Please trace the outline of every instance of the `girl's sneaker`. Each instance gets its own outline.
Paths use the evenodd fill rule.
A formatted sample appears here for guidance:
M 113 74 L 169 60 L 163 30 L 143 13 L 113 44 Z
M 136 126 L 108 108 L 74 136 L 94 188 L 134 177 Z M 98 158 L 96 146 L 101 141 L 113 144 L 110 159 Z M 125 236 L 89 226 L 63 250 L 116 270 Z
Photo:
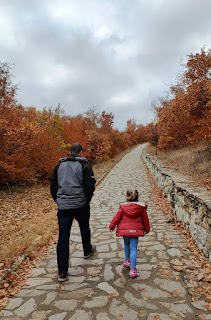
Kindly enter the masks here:
M 137 268 L 132 268 L 129 274 L 130 276 L 134 278 L 139 276 L 139 270 L 135 269 Z
M 127 269 L 128 268 L 131 266 L 131 262 L 129 260 L 125 259 L 124 261 L 124 265 Z

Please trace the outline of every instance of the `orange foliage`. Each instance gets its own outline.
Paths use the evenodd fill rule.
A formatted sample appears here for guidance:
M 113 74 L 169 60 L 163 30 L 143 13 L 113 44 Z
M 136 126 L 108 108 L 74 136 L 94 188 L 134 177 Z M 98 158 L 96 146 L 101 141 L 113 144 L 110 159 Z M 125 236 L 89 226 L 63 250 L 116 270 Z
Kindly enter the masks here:
M 67 156 L 71 144 L 76 141 L 82 144 L 84 151 L 84 155 L 92 164 L 103 160 L 107 160 L 127 148 L 140 142 L 144 142 L 148 133 L 148 129 L 143 126 L 139 126 L 132 120 L 128 120 L 126 131 L 120 132 L 113 128 L 114 118 L 114 114 L 104 111 L 100 114 L 93 109 L 89 110 L 85 115 L 80 114 L 76 116 L 66 116 L 59 106 L 54 111 L 50 108 L 47 110 L 38 111 L 34 108 L 25 108 L 16 102 L 15 96 L 17 88 L 12 82 L 11 70 L 7 63 L 0 63 L 0 148 L 1 152 L 0 167 L 0 184 L 17 183 L 25 181 L 30 182 L 49 178 L 59 158 Z
M 161 107 L 157 108 L 157 114 L 159 121 L 158 127 L 159 133 L 159 147 L 163 149 L 184 146 L 198 142 L 202 142 L 206 143 L 210 142 L 211 128 L 211 81 L 210 77 L 211 65 L 211 50 L 206 51 L 202 49 L 200 54 L 190 55 L 187 63 L 183 81 L 175 86 L 171 87 L 171 92 L 174 97 L 170 100 L 163 101 Z
M 0 104 L 1 119 L 0 120 L 0 146 L 1 154 L 0 165 L 1 179 L 2 183 L 9 182 L 7 181 L 14 182 L 24 180 L 33 180 L 34 171 L 30 164 L 30 154 L 33 148 L 33 143 L 38 135 L 38 131 L 36 127 L 26 121 L 27 119 L 27 114 L 24 114 L 24 109 L 20 106 L 16 106 L 4 107 Z
M 139 125 L 137 130 L 138 132 L 138 142 L 141 143 L 146 142 L 150 142 L 151 144 L 155 144 L 156 138 L 156 131 L 155 127 L 153 123 L 149 123 L 149 124 L 145 126 L 141 125 Z
M 41 180 L 49 178 L 51 174 L 53 169 L 56 165 L 58 163 L 58 159 L 64 156 L 64 153 L 62 152 L 62 148 L 60 140 L 60 137 L 55 136 L 55 133 L 52 128 L 44 127 L 39 130 L 39 134 L 34 142 L 33 146 L 33 150 L 32 150 L 30 155 L 31 165 L 34 171 L 34 178 Z
M 71 144 L 77 141 L 78 142 L 82 145 L 85 152 L 84 151 L 84 156 L 88 156 L 86 155 L 90 153 L 88 151 L 88 144 L 86 130 L 90 128 L 91 127 L 91 123 L 89 119 L 80 115 L 74 116 L 76 117 L 65 116 L 62 118 L 63 124 L 63 130 L 61 133 L 62 138 L 66 146 L 66 149 L 67 155 Z
M 206 142 L 210 141 L 211 125 L 211 81 L 210 77 L 211 67 L 211 52 L 202 49 L 200 53 L 190 55 L 183 76 L 183 80 L 178 84 L 171 87 L 172 99 L 163 101 L 161 106 L 156 109 L 159 122 L 156 129 L 152 122 L 146 126 L 136 124 L 134 120 L 128 120 L 126 130 L 121 132 L 113 128 L 114 114 L 104 111 L 100 114 L 94 109 L 89 110 L 85 115 L 66 116 L 59 106 L 54 110 L 50 109 L 37 112 L 36 108 L 24 108 L 15 99 L 17 87 L 13 84 L 10 66 L 6 63 L 0 63 L 0 149 L 1 153 L 0 166 L 0 180 L 1 184 L 25 181 L 32 181 L 49 178 L 55 165 L 60 157 L 67 156 L 71 144 L 76 141 L 82 144 L 84 149 L 84 156 L 93 163 L 108 159 L 113 156 L 131 146 L 148 141 L 152 143 L 156 142 L 156 133 L 159 137 L 159 147 L 163 149 L 177 147 L 202 141 Z

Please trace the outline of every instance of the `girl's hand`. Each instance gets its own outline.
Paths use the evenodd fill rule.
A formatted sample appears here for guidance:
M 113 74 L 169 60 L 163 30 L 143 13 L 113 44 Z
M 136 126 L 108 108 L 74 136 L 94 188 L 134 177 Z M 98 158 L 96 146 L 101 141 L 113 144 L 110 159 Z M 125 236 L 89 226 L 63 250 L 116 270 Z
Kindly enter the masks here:
M 110 229 L 110 232 L 113 232 L 114 230 L 115 229 Z

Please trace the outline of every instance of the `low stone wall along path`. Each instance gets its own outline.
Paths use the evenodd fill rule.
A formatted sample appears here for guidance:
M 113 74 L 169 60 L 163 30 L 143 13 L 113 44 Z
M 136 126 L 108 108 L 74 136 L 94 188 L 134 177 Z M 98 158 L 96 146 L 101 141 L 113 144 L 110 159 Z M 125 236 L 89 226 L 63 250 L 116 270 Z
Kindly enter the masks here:
M 48 256 L 38 261 L 38 267 L 33 270 L 25 285 L 16 296 L 10 299 L 8 306 L 0 313 L 0 319 L 38 319 L 61 320 L 110 320 L 114 319 L 129 320 L 144 319 L 149 320 L 192 319 L 211 319 L 208 310 L 204 305 L 208 305 L 208 301 L 202 299 L 194 302 L 189 292 L 190 287 L 194 287 L 193 279 L 182 276 L 181 272 L 175 270 L 172 266 L 179 266 L 185 263 L 191 265 L 190 257 L 191 253 L 188 249 L 185 240 L 173 226 L 166 223 L 167 218 L 158 204 L 153 203 L 152 196 L 153 188 L 148 178 L 145 166 L 142 161 L 141 156 L 144 145 L 140 145 L 125 156 L 112 170 L 97 188 L 91 204 L 91 218 L 92 240 L 97 247 L 97 253 L 89 259 L 83 259 L 83 255 L 79 230 L 77 223 L 72 226 L 70 246 L 71 254 L 68 281 L 58 284 L 57 278 L 56 248 L 52 248 Z M 110 233 L 108 226 L 113 216 L 118 209 L 121 202 L 125 202 L 125 193 L 128 187 L 136 187 L 141 195 L 140 200 L 148 202 L 148 211 L 151 227 L 150 233 L 143 238 L 139 238 L 137 267 L 140 271 L 140 278 L 132 279 L 128 276 L 129 271 L 123 267 L 124 254 L 122 238 L 116 238 L 115 232 Z

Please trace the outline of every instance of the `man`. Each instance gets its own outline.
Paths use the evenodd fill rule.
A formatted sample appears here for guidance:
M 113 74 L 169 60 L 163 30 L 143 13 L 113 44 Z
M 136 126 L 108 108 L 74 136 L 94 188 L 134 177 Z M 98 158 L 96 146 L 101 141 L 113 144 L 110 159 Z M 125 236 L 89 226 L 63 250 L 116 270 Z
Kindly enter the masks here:
M 84 258 L 88 258 L 93 255 L 96 250 L 96 246 L 91 244 L 91 235 L 89 223 L 90 213 L 90 205 L 89 205 L 95 189 L 95 180 L 93 171 L 91 166 L 86 159 L 81 156 L 83 150 L 81 144 L 77 143 L 73 143 L 70 149 L 70 154 L 68 157 L 60 159 L 51 176 L 51 187 L 50 185 L 51 194 L 58 207 L 58 211 L 59 237 L 57 245 L 58 280 L 60 282 L 65 281 L 67 277 L 69 258 L 69 240 L 72 223 L 74 218 L 78 221 L 81 234 L 83 248 L 84 254 Z

